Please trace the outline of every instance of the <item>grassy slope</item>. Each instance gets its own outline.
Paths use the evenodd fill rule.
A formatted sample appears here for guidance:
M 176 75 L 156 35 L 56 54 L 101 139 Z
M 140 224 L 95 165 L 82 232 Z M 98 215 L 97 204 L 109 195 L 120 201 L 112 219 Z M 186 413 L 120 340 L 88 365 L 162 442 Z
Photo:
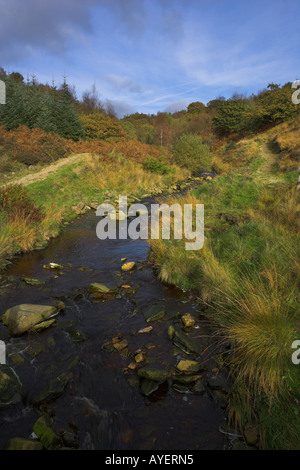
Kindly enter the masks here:
M 104 162 L 95 157 L 87 155 L 84 159 L 66 164 L 44 178 L 26 186 L 32 203 L 42 211 L 45 216 L 41 222 L 35 223 L 20 210 L 11 215 L 11 210 L 6 213 L 0 210 L 0 262 L 19 252 L 28 251 L 34 248 L 46 245 L 49 238 L 57 236 L 64 225 L 74 219 L 77 215 L 73 208 L 80 202 L 89 203 L 94 200 L 100 204 L 105 198 L 105 191 L 109 190 L 114 192 L 116 200 L 119 194 L 139 197 L 146 193 L 159 191 L 167 188 L 179 180 L 186 178 L 191 174 L 186 170 L 173 166 L 171 172 L 165 175 L 154 174 L 144 170 L 142 165 L 125 159 L 120 156 L 111 157 L 111 162 Z
M 300 254 L 299 231 L 300 191 L 296 191 L 297 173 L 297 161 L 294 157 L 300 138 L 298 122 L 282 125 L 257 137 L 219 148 L 213 163 L 226 172 L 187 196 L 181 203 L 204 203 L 205 213 L 205 234 L 207 238 L 204 248 L 198 252 L 186 252 L 182 241 L 152 241 L 152 259 L 158 268 L 160 278 L 164 281 L 193 291 L 198 295 L 207 315 L 215 326 L 221 340 L 231 344 L 230 354 L 224 354 L 224 365 L 229 367 L 235 381 L 229 404 L 229 415 L 234 423 L 242 428 L 253 421 L 260 426 L 262 447 L 280 449 L 299 449 L 300 427 L 299 407 L 295 400 L 300 398 L 300 366 L 291 364 L 292 340 L 300 338 Z M 285 148 L 284 159 L 287 163 L 287 171 L 283 172 L 282 154 L 273 152 L 275 140 L 289 142 L 289 153 Z M 289 131 L 289 139 L 284 135 Z

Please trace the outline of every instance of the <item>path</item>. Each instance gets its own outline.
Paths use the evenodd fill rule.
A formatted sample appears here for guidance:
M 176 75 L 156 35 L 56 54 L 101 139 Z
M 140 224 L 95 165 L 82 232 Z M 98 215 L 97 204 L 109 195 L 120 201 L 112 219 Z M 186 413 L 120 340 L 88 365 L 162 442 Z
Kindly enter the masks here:
M 78 162 L 88 155 L 90 155 L 86 153 L 82 154 L 77 154 L 73 156 L 61 159 L 50 165 L 45 167 L 41 170 L 35 173 L 29 174 L 25 176 L 9 182 L 0 186 L 1 187 L 7 186 L 9 184 L 20 184 L 24 186 L 43 180 L 52 173 L 56 171 L 60 168 L 66 165 L 76 163 Z

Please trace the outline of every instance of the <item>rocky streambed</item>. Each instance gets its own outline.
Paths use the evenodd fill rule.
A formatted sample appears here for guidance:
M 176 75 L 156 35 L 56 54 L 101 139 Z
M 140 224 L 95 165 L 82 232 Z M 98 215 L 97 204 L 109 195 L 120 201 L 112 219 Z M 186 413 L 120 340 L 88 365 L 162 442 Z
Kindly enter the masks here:
M 188 294 L 159 283 L 148 260 L 149 244 L 142 240 L 98 240 L 95 230 L 98 219 L 90 210 L 79 218 L 45 249 L 16 257 L 1 275 L 0 292 L 0 340 L 4 341 L 6 349 L 6 364 L 0 365 L 0 448 L 21 449 L 52 449 L 63 448 L 122 450 L 141 449 L 176 450 L 220 449 L 243 445 L 236 434 L 226 428 L 226 408 L 230 384 L 222 365 L 222 352 L 217 345 L 195 299 Z

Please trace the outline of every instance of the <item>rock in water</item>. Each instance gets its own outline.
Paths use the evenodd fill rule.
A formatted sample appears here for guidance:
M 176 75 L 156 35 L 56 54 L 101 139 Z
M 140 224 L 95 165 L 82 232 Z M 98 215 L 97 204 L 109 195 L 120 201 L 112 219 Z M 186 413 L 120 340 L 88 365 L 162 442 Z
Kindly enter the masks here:
M 5 447 L 5 450 L 43 450 L 43 446 L 41 442 L 35 439 L 30 439 L 20 438 L 16 437 L 9 440 Z
M 127 272 L 125 271 L 129 271 L 132 270 L 135 266 L 135 262 L 131 261 L 132 262 L 126 262 L 126 263 L 122 265 L 121 270 Z
M 53 450 L 57 448 L 61 442 L 59 437 L 56 432 L 50 419 L 48 416 L 44 415 L 39 418 L 35 423 L 33 429 L 34 432 L 39 439 L 47 450 Z
M 156 321 L 161 319 L 164 317 L 165 313 L 165 307 L 162 305 L 153 305 L 151 306 L 150 306 L 143 311 L 144 319 L 148 322 Z
M 18 403 L 21 399 L 21 390 L 22 386 L 18 378 L 13 369 L 6 365 L 1 364 L 0 367 L 0 405 L 8 405 Z
M 2 315 L 1 319 L 3 323 L 7 326 L 11 335 L 20 335 L 24 333 L 30 329 L 44 322 L 47 324 L 44 326 L 49 326 L 47 321 L 58 313 L 58 307 L 44 305 L 24 304 L 20 305 L 16 306 L 9 309 Z
M 142 378 L 152 381 L 160 383 L 162 383 L 168 379 L 170 375 L 169 371 L 165 370 L 166 369 L 161 369 L 157 367 L 148 365 L 138 370 L 137 375 Z
M 49 382 L 46 388 L 45 388 L 33 399 L 33 403 L 37 405 L 43 402 L 46 402 L 54 400 L 63 394 L 64 391 L 69 381 L 69 377 L 65 374 L 64 373 Z
M 202 365 L 198 362 L 189 360 L 181 359 L 176 366 L 176 369 L 181 372 L 190 373 L 196 373 L 203 369 Z

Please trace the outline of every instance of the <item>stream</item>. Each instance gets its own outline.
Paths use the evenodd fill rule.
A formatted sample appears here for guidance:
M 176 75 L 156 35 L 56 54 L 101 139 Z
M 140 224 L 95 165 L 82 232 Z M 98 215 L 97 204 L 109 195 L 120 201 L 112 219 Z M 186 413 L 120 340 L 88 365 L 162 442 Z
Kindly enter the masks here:
M 170 325 L 203 343 L 204 354 L 200 357 L 206 368 L 201 377 L 207 383 L 217 367 L 218 351 L 206 320 L 201 314 L 196 300 L 189 294 L 161 283 L 148 259 L 150 248 L 146 240 L 99 240 L 96 235 L 96 225 L 99 220 L 94 211 L 89 211 L 66 227 L 59 237 L 50 241 L 47 248 L 16 256 L 3 273 L 0 283 L 0 316 L 9 308 L 21 304 L 55 305 L 57 299 L 66 305 L 56 318 L 56 324 L 38 332 L 30 332 L 18 337 L 11 337 L 6 327 L 0 321 L 0 339 L 6 342 L 6 362 L 14 369 L 22 384 L 22 402 L 0 409 L 0 449 L 4 448 L 9 439 L 16 437 L 30 438 L 34 424 L 43 412 L 52 417 L 58 432 L 68 437 L 63 446 L 82 449 L 115 450 L 181 450 L 224 449 L 226 437 L 218 428 L 226 422 L 226 415 L 218 387 L 207 388 L 204 393 L 194 393 L 182 387 L 175 387 L 171 376 L 148 395 L 142 394 L 137 369 L 151 363 L 172 372 L 180 359 L 198 359 L 175 346 L 167 334 Z M 63 373 L 68 374 L 69 382 L 60 396 L 37 407 L 33 404 L 34 398 L 56 377 Z M 116 295 L 107 300 L 97 300 L 90 295 L 89 285 L 96 282 L 118 290 Z M 166 314 L 162 320 L 149 323 L 145 321 L 142 311 L 153 304 L 164 305 Z M 188 331 L 183 331 L 180 317 L 189 312 L 196 320 L 196 326 Z M 112 340 L 117 337 L 126 340 L 128 345 L 125 351 L 114 350 Z M 135 269 L 127 272 L 121 272 L 121 258 L 136 262 Z M 43 269 L 51 261 L 64 266 L 61 271 Z M 24 277 L 46 281 L 41 285 L 30 285 L 23 281 Z M 128 368 L 129 364 L 135 363 L 135 355 L 142 351 L 144 361 L 136 364 L 136 368 Z M 150 326 L 152 330 L 142 333 L 138 331 Z

